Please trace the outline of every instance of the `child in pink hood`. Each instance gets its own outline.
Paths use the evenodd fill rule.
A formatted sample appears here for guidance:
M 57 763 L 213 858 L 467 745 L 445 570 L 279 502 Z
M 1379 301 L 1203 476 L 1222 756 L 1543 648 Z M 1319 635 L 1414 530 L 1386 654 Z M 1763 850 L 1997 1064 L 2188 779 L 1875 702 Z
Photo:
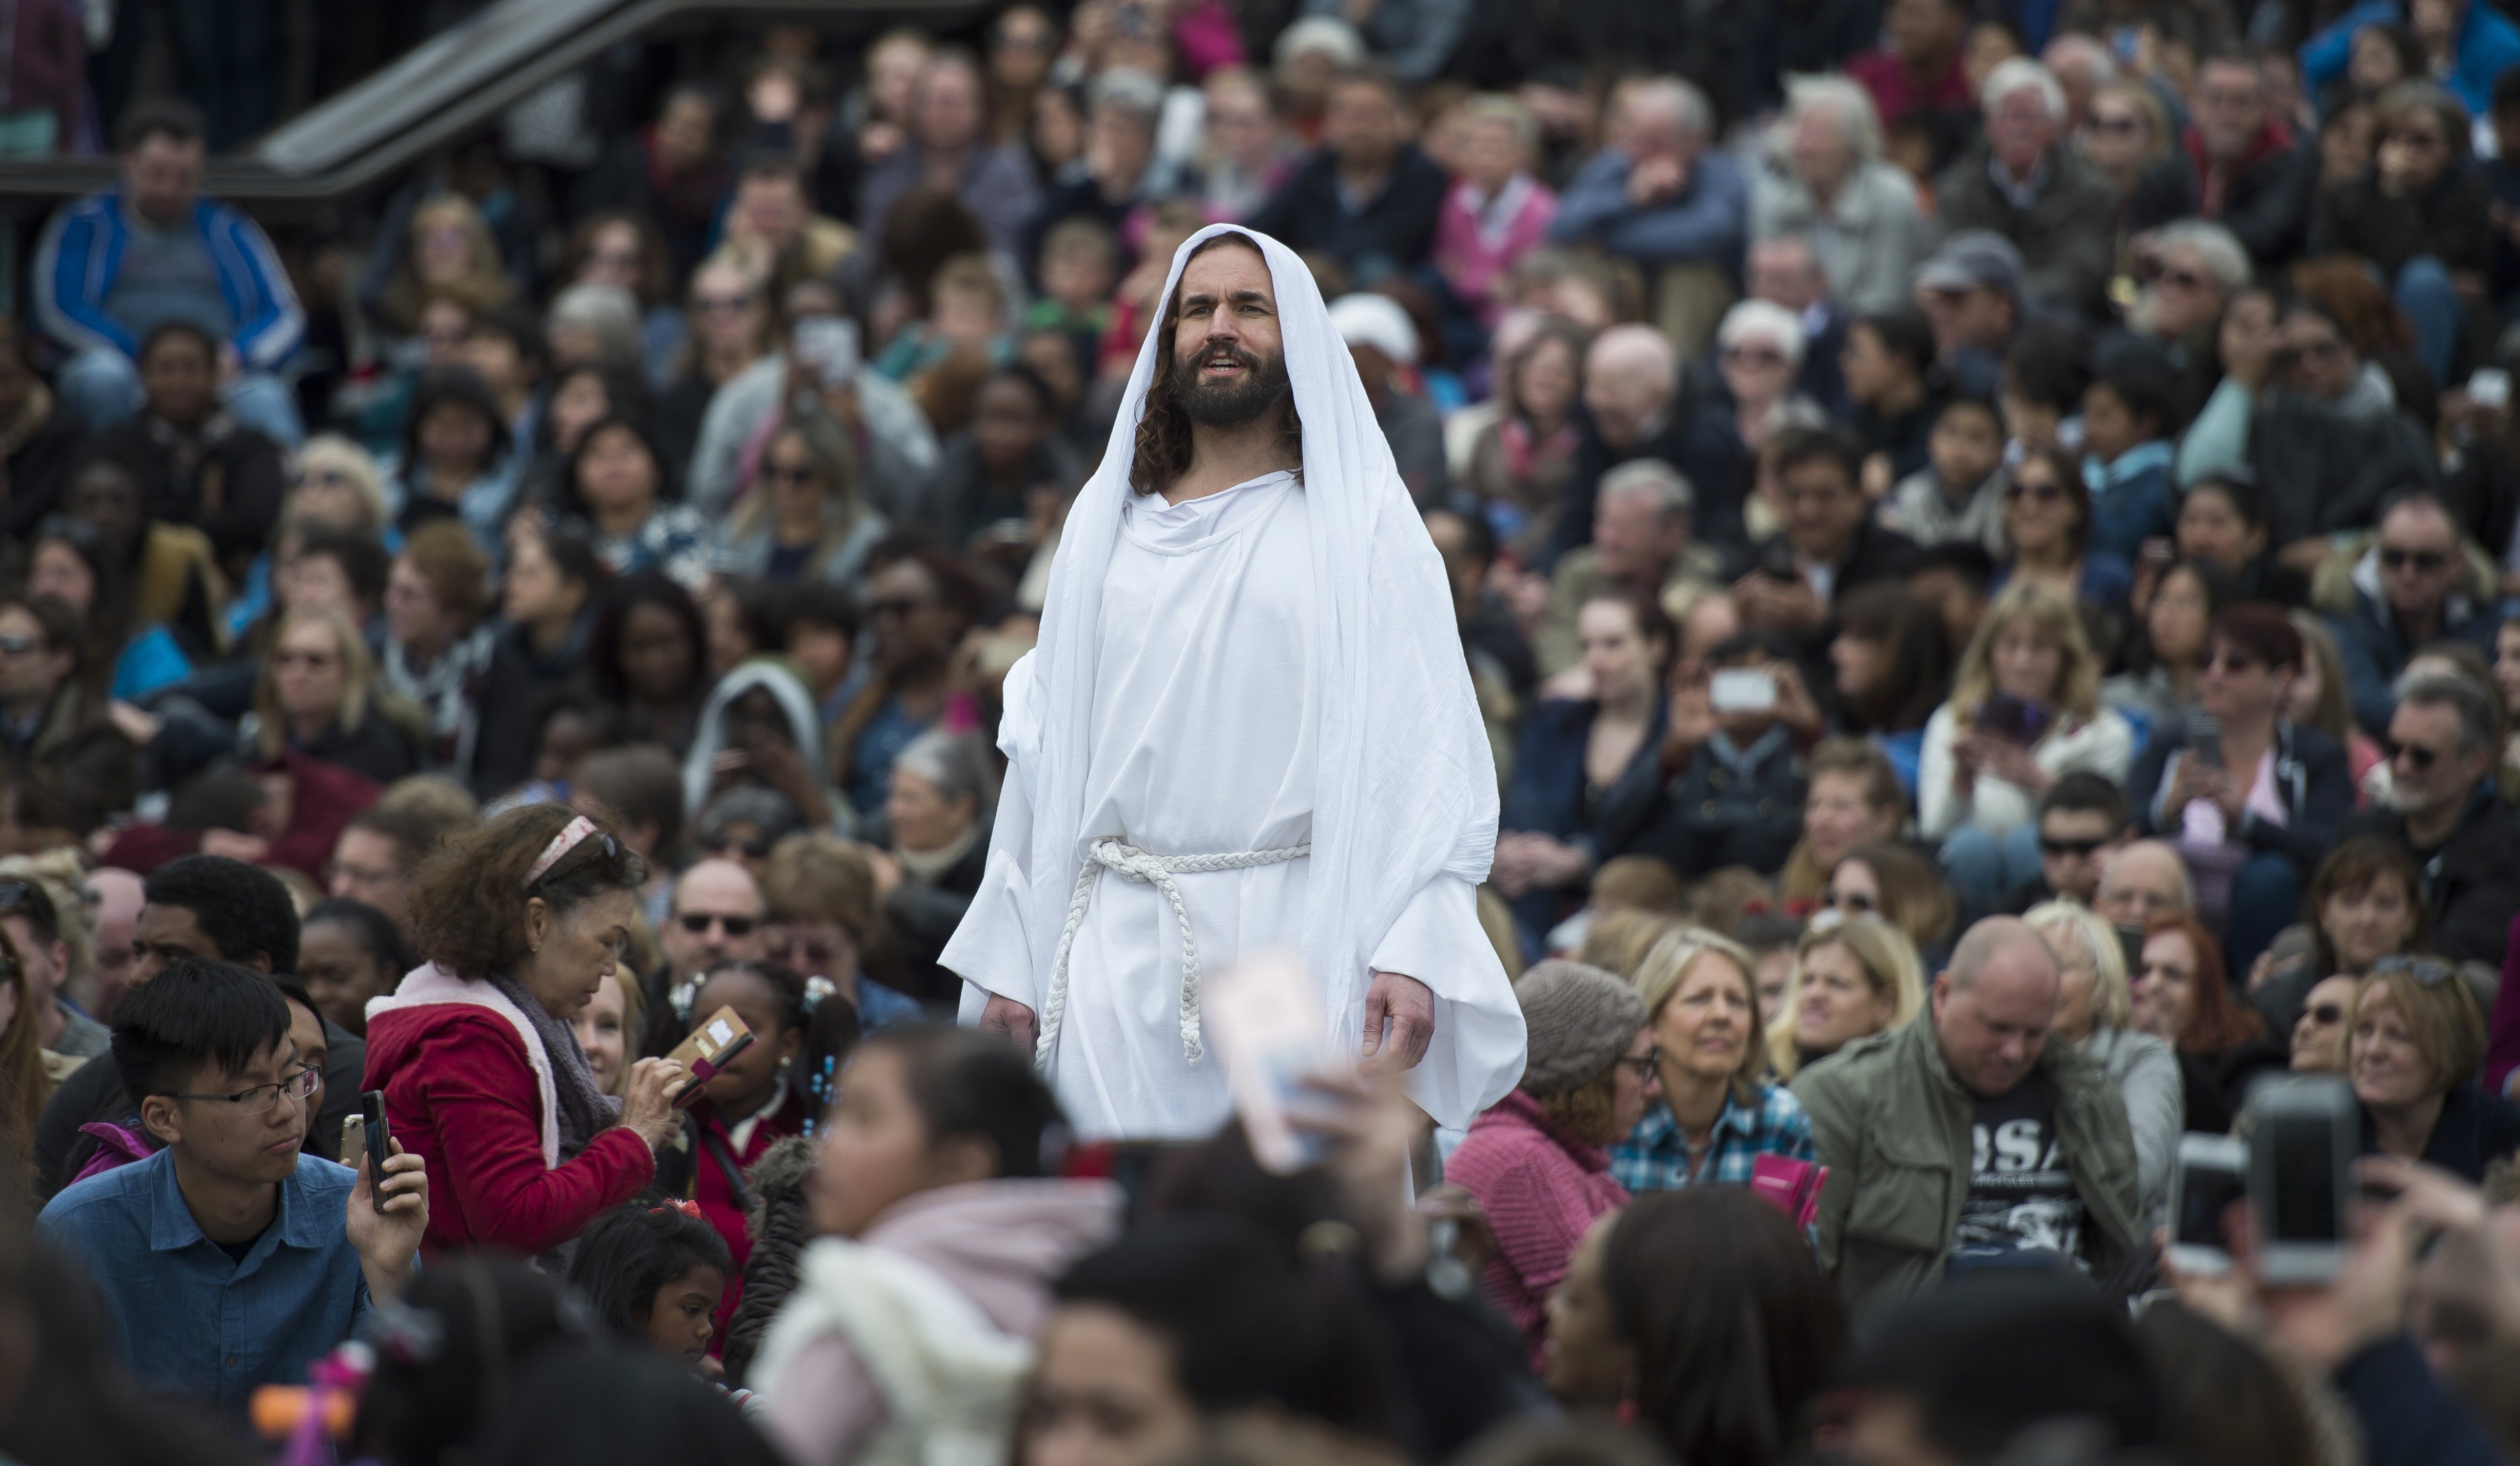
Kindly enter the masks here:
M 796 1286 L 773 1323 L 747 1379 L 771 1437 L 797 1462 L 945 1460 L 1011 1432 L 1032 1354 L 1029 1341 L 1050 1314 L 1052 1285 L 1068 1264 L 1117 1235 L 1121 1195 L 1114 1184 L 1048 1175 L 1043 1137 L 1061 1122 L 1056 1102 L 1023 1054 L 1001 1038 L 949 1028 L 914 1027 L 870 1034 L 849 1063 L 822 1135 L 818 1168 L 807 1187 L 818 1240 L 798 1259 Z

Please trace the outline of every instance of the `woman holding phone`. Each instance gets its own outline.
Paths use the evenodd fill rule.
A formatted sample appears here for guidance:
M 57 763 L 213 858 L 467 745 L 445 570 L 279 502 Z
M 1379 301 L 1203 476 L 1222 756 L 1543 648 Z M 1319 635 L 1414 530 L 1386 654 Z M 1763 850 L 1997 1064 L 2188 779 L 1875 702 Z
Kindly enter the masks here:
M 366 1088 L 383 1090 L 392 1135 L 427 1163 L 432 1200 L 428 1244 L 442 1251 L 494 1248 L 564 1261 L 567 1248 L 597 1216 L 645 1190 L 655 1176 L 656 1155 L 680 1134 L 682 1119 L 673 1102 L 688 1081 L 671 1060 L 643 1059 L 632 1065 L 625 1098 L 605 1095 L 568 1026 L 619 963 L 639 914 L 647 862 L 590 820 L 560 803 L 518 808 L 448 839 L 421 865 L 410 895 L 415 945 L 425 964 L 370 1008 Z
M 2133 754 L 2134 732 L 2124 718 L 2098 703 L 2099 669 L 2073 603 L 2045 583 L 2025 579 L 2006 588 L 1989 611 L 1959 664 L 1952 698 L 1928 720 L 1918 777 L 1919 835 L 1943 843 L 1943 864 L 1969 917 L 1993 911 L 2005 893 L 2042 875 L 2036 813 L 2039 799 L 2058 775 L 2085 770 L 2123 782 Z
M 2194 884 L 2196 908 L 2209 924 L 2222 926 L 2228 967 L 2245 974 L 2300 908 L 2303 890 L 2354 802 L 2345 750 L 2322 730 L 2293 722 L 2289 715 L 2291 684 L 2305 658 L 2302 637 L 2285 611 L 2269 603 L 2243 603 L 2225 608 L 2213 620 L 2197 689 L 2203 714 L 2177 726 L 2156 727 L 2125 784 L 2131 816 L 2138 833 L 2171 842 L 2180 851 Z

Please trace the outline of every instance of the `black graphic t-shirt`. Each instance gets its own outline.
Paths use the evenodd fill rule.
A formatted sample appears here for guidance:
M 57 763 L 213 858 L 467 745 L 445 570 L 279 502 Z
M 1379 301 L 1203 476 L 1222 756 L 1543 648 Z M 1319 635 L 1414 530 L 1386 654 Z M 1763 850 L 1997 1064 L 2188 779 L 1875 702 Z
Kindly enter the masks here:
M 2070 1163 L 2057 1140 L 2048 1095 L 2034 1077 L 1999 1098 L 1976 1097 L 1972 1125 L 1973 1150 L 1970 1185 L 1955 1238 L 1955 1261 L 1988 1260 L 1996 1254 L 2034 1250 L 2057 1253 L 2081 1264 L 2080 1243 L 2085 1208 L 2073 1182 Z

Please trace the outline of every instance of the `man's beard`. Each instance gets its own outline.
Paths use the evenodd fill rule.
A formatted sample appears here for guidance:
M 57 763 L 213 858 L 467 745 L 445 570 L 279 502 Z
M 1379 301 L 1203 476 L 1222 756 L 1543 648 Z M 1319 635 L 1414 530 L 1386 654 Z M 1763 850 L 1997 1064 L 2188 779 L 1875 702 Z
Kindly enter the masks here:
M 1278 407 L 1290 393 L 1290 383 L 1282 355 L 1264 358 L 1237 346 L 1205 346 L 1193 356 L 1175 360 L 1167 382 L 1174 399 L 1195 425 L 1218 429 L 1244 428 Z M 1205 363 L 1217 356 L 1228 356 L 1245 368 L 1240 378 L 1229 383 L 1211 382 L 1202 375 Z

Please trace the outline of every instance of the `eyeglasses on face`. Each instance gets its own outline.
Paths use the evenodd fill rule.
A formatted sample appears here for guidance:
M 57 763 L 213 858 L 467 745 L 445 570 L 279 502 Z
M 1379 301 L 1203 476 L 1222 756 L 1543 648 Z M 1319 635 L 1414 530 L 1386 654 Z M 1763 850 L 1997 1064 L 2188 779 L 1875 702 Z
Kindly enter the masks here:
M 1629 1069 L 1641 1079 L 1649 1079 L 1656 1074 L 1660 1058 L 1660 1048 L 1655 1048 L 1641 1056 L 1624 1056 L 1614 1062 L 1617 1067 Z
M 722 925 L 730 938 L 741 939 L 748 937 L 758 924 L 757 918 L 711 913 L 683 913 L 677 918 L 684 931 L 694 936 L 704 936 L 713 924 Z
M 1875 907 L 1875 900 L 1871 894 L 1863 893 L 1841 893 L 1832 887 L 1823 893 L 1822 900 L 1825 905 L 1848 909 L 1858 912 L 1871 912 Z
M 2305 1015 L 2315 1026 L 2322 1028 L 2337 1026 L 2344 1021 L 2345 1013 L 2342 1004 L 2331 1002 L 2324 1002 L 2312 1005 L 2305 1010 Z
M 2004 498 L 2015 501 L 2026 499 L 2042 504 L 2052 503 L 2066 497 L 2066 491 L 2060 484 L 2048 481 L 2024 481 L 2016 480 L 2005 486 Z
M 2450 554 L 2440 551 L 2419 551 L 2384 546 L 2379 551 L 2380 561 L 2385 570 L 2398 571 L 2412 568 L 2424 573 L 2438 573 L 2450 563 Z
M 2042 835 L 2038 841 L 2043 854 L 2061 857 L 2069 855 L 2087 859 L 2108 845 L 2108 840 L 2104 838 L 2074 840 L 2055 839 Z
M 283 1095 L 301 1100 L 311 1096 L 320 1085 L 322 1075 L 320 1067 L 311 1064 L 303 1067 L 293 1076 L 281 1081 L 253 1086 L 229 1094 L 169 1092 L 169 1097 L 187 1100 L 215 1101 L 237 1105 L 246 1113 L 255 1115 L 267 1114 L 277 1107 Z
M 2392 955 L 2379 959 L 2370 970 L 2372 976 L 2379 977 L 2403 973 L 2408 975 L 2421 986 L 2432 987 L 2453 980 L 2457 977 L 2456 968 L 2438 957 Z
M 2388 750 L 2392 764 L 2402 763 L 2416 771 L 2430 770 L 2444 756 L 2444 752 L 2412 744 L 2402 744 L 2391 741 Z

